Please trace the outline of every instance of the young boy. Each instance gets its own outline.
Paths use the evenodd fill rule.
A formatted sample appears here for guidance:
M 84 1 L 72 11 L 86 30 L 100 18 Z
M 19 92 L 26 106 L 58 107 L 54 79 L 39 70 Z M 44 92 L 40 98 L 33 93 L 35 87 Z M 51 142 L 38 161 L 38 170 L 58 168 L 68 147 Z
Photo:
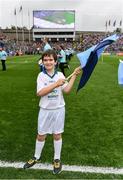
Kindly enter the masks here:
M 38 133 L 36 141 L 34 157 L 27 162 L 24 166 L 24 169 L 28 168 L 32 166 L 37 163 L 40 158 L 43 147 L 44 147 L 45 141 L 47 134 L 53 134 L 54 142 L 54 149 L 53 174 L 57 174 L 61 172 L 62 165 L 60 160 L 62 145 L 62 134 L 64 130 L 65 110 L 65 104 L 62 92 L 69 93 L 71 90 L 75 80 L 77 76 L 80 72 L 80 68 L 76 68 L 74 71 L 74 75 L 71 78 L 69 82 L 66 82 L 63 73 L 55 71 L 55 67 L 57 62 L 57 57 L 56 53 L 52 50 L 48 50 L 43 53 L 42 57 L 42 61 L 44 66 L 44 68 L 43 72 L 40 72 L 37 79 L 37 95 L 41 97 L 39 104 L 40 108 L 38 119 Z

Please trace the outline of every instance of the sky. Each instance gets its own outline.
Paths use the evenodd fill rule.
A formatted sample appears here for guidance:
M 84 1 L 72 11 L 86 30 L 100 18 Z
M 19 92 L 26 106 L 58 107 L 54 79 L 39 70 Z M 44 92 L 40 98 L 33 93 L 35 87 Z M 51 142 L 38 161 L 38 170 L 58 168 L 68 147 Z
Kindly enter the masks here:
M 33 10 L 75 10 L 76 14 L 75 15 L 75 27 L 77 31 L 105 31 L 106 29 L 105 25 L 107 20 L 107 22 L 111 21 L 111 25 L 107 26 L 107 30 L 112 31 L 118 27 L 121 20 L 123 21 L 123 0 L 0 0 L 0 27 L 4 28 L 9 27 L 11 27 L 11 25 L 16 25 L 22 27 L 22 24 L 28 28 L 28 29 L 32 27 L 33 25 Z M 22 6 L 23 10 L 23 18 L 22 16 L 22 12 L 19 12 L 20 6 Z M 113 27 L 113 23 L 116 19 L 116 25 L 117 26 Z M 16 7 L 16 16 L 14 15 L 14 11 Z M 122 24 L 121 28 L 123 28 L 123 22 Z M 28 13 L 29 11 L 29 15 L 28 17 Z

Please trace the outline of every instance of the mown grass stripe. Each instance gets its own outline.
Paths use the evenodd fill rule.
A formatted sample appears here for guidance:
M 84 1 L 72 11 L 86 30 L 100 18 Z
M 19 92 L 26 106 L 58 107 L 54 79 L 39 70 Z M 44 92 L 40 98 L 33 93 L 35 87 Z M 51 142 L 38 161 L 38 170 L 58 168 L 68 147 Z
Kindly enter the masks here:
M 108 174 L 123 174 L 123 168 L 119 168 L 107 167 L 100 167 L 88 166 L 84 166 L 68 165 L 63 165 L 62 168 L 63 171 L 81 172 L 84 173 L 93 173 Z M 24 162 L 12 162 L 0 161 L 0 167 L 8 168 L 9 167 L 18 169 L 16 168 L 23 168 Z M 52 170 L 52 165 L 50 164 L 45 164 L 39 163 L 34 166 L 30 168 L 32 169 L 48 170 Z

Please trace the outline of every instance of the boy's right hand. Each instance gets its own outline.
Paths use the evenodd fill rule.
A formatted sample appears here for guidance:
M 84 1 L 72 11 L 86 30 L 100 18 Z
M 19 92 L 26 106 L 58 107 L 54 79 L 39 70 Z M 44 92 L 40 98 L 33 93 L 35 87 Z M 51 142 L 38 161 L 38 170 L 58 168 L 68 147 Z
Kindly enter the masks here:
M 58 87 L 61 86 L 65 83 L 65 79 L 59 79 L 56 83 L 57 88 Z
M 80 74 L 82 70 L 81 66 L 80 66 L 76 68 L 75 69 L 73 73 L 75 74 L 73 75 L 79 75 Z

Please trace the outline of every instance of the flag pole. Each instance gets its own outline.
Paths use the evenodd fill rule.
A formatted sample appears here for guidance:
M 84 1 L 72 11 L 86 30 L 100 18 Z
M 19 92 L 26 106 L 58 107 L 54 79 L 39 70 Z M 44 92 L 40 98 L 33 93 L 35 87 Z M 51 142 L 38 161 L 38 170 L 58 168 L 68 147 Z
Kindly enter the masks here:
M 28 20 L 29 32 L 29 44 L 30 42 L 30 13 L 28 8 Z
M 68 81 L 75 73 L 74 72 L 68 76 L 65 80 Z
M 108 21 L 106 21 L 105 26 L 105 36 L 106 36 L 108 24 Z
M 24 43 L 24 31 L 23 27 L 24 29 L 23 24 L 23 9 L 21 5 L 19 13 L 20 12 L 21 12 L 21 16 L 22 24 L 22 40 Z
M 74 74 L 75 76 L 75 72 L 74 72 L 68 76 L 65 80 L 68 81 Z M 82 67 L 81 66 L 77 67 L 82 70 Z
M 15 17 L 16 27 L 16 41 L 18 45 L 18 35 L 17 22 L 17 14 L 16 7 L 14 13 Z
M 22 11 L 22 31 L 23 43 L 24 41 L 24 33 L 23 20 L 23 8 Z
M 103 56 L 104 51 L 102 54 L 102 64 L 104 59 Z

